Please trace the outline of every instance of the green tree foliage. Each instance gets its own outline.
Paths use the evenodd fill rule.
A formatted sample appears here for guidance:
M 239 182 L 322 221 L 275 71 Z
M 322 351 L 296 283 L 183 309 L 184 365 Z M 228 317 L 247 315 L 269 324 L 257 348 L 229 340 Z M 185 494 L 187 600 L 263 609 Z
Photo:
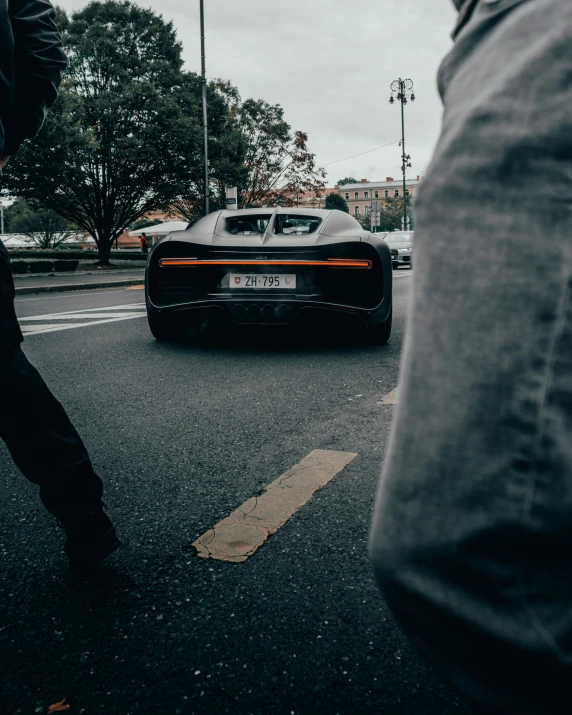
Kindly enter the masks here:
M 210 211 L 226 207 L 226 187 L 241 186 L 247 174 L 243 166 L 246 146 L 238 126 L 237 109 L 240 100 L 237 89 L 229 82 L 218 79 L 207 84 L 209 146 Z M 181 191 L 169 204 L 171 212 L 179 215 L 190 222 L 194 222 L 204 215 L 204 169 L 202 124 L 201 78 L 191 73 L 184 75 L 185 102 L 184 110 L 196 123 L 200 128 L 200 137 L 196 143 L 189 142 L 185 152 L 184 163 L 186 172 Z
M 324 187 L 325 172 L 315 164 L 315 155 L 308 149 L 308 135 L 301 131 L 292 131 L 290 125 L 285 121 L 283 108 L 279 105 L 271 105 L 261 100 L 249 99 L 235 106 L 236 120 L 245 148 L 243 165 L 244 171 L 239 185 L 240 207 L 246 208 L 258 205 L 282 206 L 291 206 L 296 204 L 296 196 L 301 193 L 318 191 Z
M 144 218 L 136 221 L 128 227 L 130 231 L 134 231 L 145 228 L 158 225 L 164 222 L 159 219 L 144 219 Z
M 109 0 L 91 3 L 68 19 L 59 12 L 69 64 L 59 99 L 49 115 L 45 127 L 35 140 L 24 145 L 7 172 L 7 188 L 12 194 L 32 199 L 51 208 L 89 233 L 97 243 L 101 263 L 106 264 L 113 241 L 140 216 L 169 202 L 185 180 L 191 147 L 200 147 L 201 128 L 196 116 L 185 111 L 189 103 L 188 80 L 182 73 L 181 48 L 172 25 L 153 12 L 126 1 Z
M 19 198 L 12 205 L 9 210 L 9 224 L 10 232 L 22 235 L 29 239 L 30 243 L 41 249 L 55 249 L 78 232 L 77 227 L 51 209 L 42 207 L 36 201 Z
M 342 186 L 349 184 L 354 184 L 358 183 L 357 179 L 356 179 L 352 177 L 345 177 L 337 182 L 337 185 Z
M 349 208 L 348 204 L 344 198 L 340 195 L 336 193 L 331 193 L 326 197 L 325 204 L 325 209 L 337 209 L 349 213 Z
M 389 198 L 380 200 L 381 211 L 380 212 L 380 226 L 375 228 L 375 232 L 391 232 L 395 230 L 402 230 L 403 214 L 403 199 L 399 198 L 389 197 Z M 370 214 L 360 216 L 359 221 L 364 229 L 370 230 Z M 410 199 L 408 198 L 407 204 L 409 220 L 409 229 L 413 229 L 413 224 Z
M 69 64 L 59 98 L 38 137 L 24 145 L 7 170 L 4 191 L 13 196 L 21 196 L 52 209 L 87 232 L 97 242 L 100 264 L 108 263 L 112 244 L 127 227 L 152 210 L 167 209 L 192 223 L 204 214 L 204 177 L 201 81 L 196 74 L 182 71 L 181 48 L 172 25 L 154 12 L 126 0 L 95 0 L 68 18 L 62 10 L 57 10 Z M 271 106 L 261 100 L 242 101 L 235 86 L 219 79 L 208 85 L 209 119 L 209 166 L 211 211 L 224 206 L 227 186 L 238 186 L 242 205 L 291 205 L 297 193 L 323 188 L 323 171 L 316 166 L 304 132 L 292 132 L 279 105 Z
M 209 117 L 209 155 L 211 210 L 226 207 L 226 187 L 237 186 L 239 195 L 239 208 L 282 205 L 289 206 L 296 205 L 296 198 L 299 193 L 318 191 L 324 187 L 324 171 L 316 166 L 315 157 L 308 148 L 308 137 L 304 132 L 291 130 L 290 126 L 284 119 L 284 109 L 279 105 L 271 105 L 261 100 L 248 99 L 242 102 L 238 91 L 231 83 L 218 80 L 208 85 Z M 204 165 L 201 161 L 193 164 L 190 159 L 185 193 L 171 203 L 171 210 L 192 222 L 204 215 Z M 200 117 L 200 106 L 196 114 Z

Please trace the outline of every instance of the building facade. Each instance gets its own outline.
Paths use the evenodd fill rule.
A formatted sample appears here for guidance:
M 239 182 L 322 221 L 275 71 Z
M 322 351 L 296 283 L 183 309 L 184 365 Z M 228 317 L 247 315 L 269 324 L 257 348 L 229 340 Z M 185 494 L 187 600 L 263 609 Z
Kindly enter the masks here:
M 333 193 L 338 193 L 338 187 L 323 187 L 325 188 L 314 191 L 302 191 L 291 196 L 290 205 L 301 208 L 325 208 L 325 200 L 327 196 Z
M 383 201 L 389 198 L 402 198 L 403 190 L 403 180 L 396 180 L 392 177 L 386 177 L 386 181 L 370 182 L 366 179 L 362 179 L 359 183 L 336 187 L 337 192 L 347 201 L 351 213 L 354 217 L 359 218 L 369 214 L 373 201 L 379 201 L 383 207 Z M 413 198 L 421 181 L 421 177 L 417 175 L 417 179 L 406 179 L 406 194 L 408 198 Z

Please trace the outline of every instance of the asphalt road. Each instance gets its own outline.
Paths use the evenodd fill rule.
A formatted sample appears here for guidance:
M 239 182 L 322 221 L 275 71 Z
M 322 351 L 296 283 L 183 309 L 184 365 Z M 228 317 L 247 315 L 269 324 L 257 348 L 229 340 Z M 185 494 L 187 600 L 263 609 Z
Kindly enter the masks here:
M 106 501 L 125 546 L 88 580 L 71 576 L 62 549 L 63 534 L 40 504 L 34 487 L 18 473 L 0 444 L 0 468 L 4 497 L 0 503 L 0 701 L 3 713 L 45 713 L 51 704 L 67 699 L 70 715 L 100 713 L 110 715 L 195 713 L 272 714 L 382 713 L 386 715 L 467 715 L 467 711 L 403 638 L 376 589 L 366 553 L 375 490 L 394 407 L 379 402 L 397 386 L 399 358 L 412 275 L 400 270 L 395 279 L 394 333 L 388 346 L 374 347 L 323 334 L 309 337 L 245 331 L 219 339 L 207 336 L 188 346 L 160 344 L 151 337 L 142 310 L 143 290 L 104 290 L 19 298 L 16 309 L 28 334 L 24 347 L 78 427 L 106 486 Z M 197 558 L 190 543 L 315 449 L 355 452 L 359 455 L 319 491 L 246 562 L 235 564 Z

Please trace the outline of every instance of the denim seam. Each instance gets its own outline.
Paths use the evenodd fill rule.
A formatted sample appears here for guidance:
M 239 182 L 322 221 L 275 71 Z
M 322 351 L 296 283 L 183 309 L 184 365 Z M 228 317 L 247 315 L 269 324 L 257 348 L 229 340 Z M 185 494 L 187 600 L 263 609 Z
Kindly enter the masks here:
M 570 288 L 570 276 L 565 272 L 563 287 L 559 302 L 559 313 L 547 361 L 547 365 L 539 408 L 538 427 L 532 457 L 533 470 L 531 472 L 531 487 L 527 501 L 524 506 L 523 521 L 532 523 L 532 513 L 534 496 L 536 492 L 539 459 L 542 442 L 545 432 L 545 409 L 552 382 L 556 353 L 561 341 L 566 320 L 566 309 Z M 518 580 L 521 586 L 522 604 L 525 612 L 533 626 L 549 647 L 562 662 L 572 662 L 572 656 L 567 656 L 559 646 L 556 640 L 538 617 L 528 597 L 526 583 L 520 566 L 518 572 Z

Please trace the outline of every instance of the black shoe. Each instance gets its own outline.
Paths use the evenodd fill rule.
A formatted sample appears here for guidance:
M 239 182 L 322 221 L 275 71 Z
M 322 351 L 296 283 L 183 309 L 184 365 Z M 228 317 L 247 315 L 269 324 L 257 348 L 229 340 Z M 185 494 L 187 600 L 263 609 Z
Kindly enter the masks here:
M 60 518 L 61 526 L 65 529 L 67 538 L 65 543 L 64 550 L 70 561 L 71 567 L 80 569 L 90 567 L 100 562 L 116 550 L 121 545 L 111 521 L 101 506 L 89 511 L 83 511 L 79 510 L 74 513 L 68 513 L 65 518 Z

